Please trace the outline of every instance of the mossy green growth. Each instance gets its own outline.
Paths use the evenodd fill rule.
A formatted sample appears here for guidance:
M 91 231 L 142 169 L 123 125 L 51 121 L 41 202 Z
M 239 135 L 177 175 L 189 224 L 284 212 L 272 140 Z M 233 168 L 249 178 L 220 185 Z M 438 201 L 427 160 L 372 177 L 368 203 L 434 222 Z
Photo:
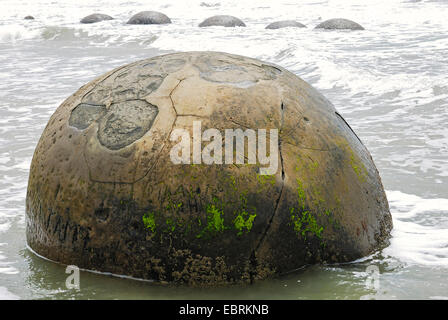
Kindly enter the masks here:
M 236 184 L 236 180 L 235 177 L 230 175 L 230 177 L 229 177 L 232 189 L 235 191 L 237 190 Z
M 358 178 L 361 182 L 365 182 L 366 180 L 367 171 L 363 163 L 362 163 L 356 159 L 354 154 L 352 150 L 350 150 L 350 164 L 356 174 Z
M 315 235 L 319 238 L 322 238 L 322 233 L 324 229 L 324 226 L 319 226 L 314 216 L 307 210 L 300 212 L 294 208 L 291 208 L 290 211 L 291 215 L 291 219 L 293 223 L 295 231 L 300 234 L 306 239 L 306 232 L 310 232 Z
M 315 235 L 319 238 L 322 238 L 322 233 L 325 227 L 318 225 L 318 224 L 316 219 L 310 211 L 306 209 L 306 193 L 303 184 L 301 180 L 297 178 L 296 180 L 297 184 L 297 202 L 298 208 L 294 207 L 290 208 L 290 215 L 294 230 L 299 234 L 300 234 L 306 239 L 307 231 Z
M 276 182 L 275 175 L 262 175 L 257 173 L 257 180 L 261 185 L 265 185 L 267 183 L 272 184 L 270 185 L 274 186 Z
M 197 236 L 197 238 L 202 238 L 204 235 L 209 234 L 213 235 L 219 232 L 223 232 L 225 230 L 223 214 L 223 210 L 217 207 L 217 205 L 213 204 L 209 204 L 206 208 L 206 220 L 207 218 L 206 226 Z
M 317 161 L 313 161 L 310 167 L 310 171 L 313 172 L 315 172 L 318 167 L 319 167 L 319 163 Z
M 173 212 L 177 212 L 182 208 L 183 204 L 184 203 L 180 202 L 177 203 L 172 200 L 171 201 L 170 195 L 167 200 L 168 202 L 165 207 L 166 210 L 169 211 Z
M 348 161 L 358 178 L 359 182 L 365 182 L 368 173 L 366 168 L 362 162 L 357 156 L 352 149 L 348 144 L 347 140 L 343 140 L 336 143 L 336 145 L 341 149 L 345 151 L 346 155 L 350 156 L 349 157 Z
M 168 227 L 168 231 L 170 232 L 174 232 L 174 231 L 176 227 L 176 223 L 173 219 L 169 218 L 165 220 L 167 221 L 165 222 Z
M 252 228 L 254 219 L 256 218 L 256 214 L 251 214 L 249 215 L 243 208 L 242 212 L 238 213 L 236 217 L 233 221 L 235 228 L 238 232 L 237 235 L 241 237 L 245 228 L 246 232 L 250 232 Z
M 156 230 L 155 216 L 153 212 L 148 212 L 143 215 L 143 223 L 145 227 L 149 229 L 153 232 L 157 231 Z
M 298 201 L 297 200 L 298 204 L 303 210 L 305 208 L 305 204 L 306 196 L 304 188 L 302 183 L 300 179 L 297 178 L 296 180 L 297 184 L 298 185 L 296 191 L 297 189 Z

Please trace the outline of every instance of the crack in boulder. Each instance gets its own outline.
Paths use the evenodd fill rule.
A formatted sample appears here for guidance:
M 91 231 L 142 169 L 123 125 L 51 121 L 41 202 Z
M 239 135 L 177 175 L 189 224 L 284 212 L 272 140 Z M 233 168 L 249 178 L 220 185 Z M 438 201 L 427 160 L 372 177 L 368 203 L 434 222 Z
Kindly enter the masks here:
M 259 249 L 261 245 L 264 241 L 270 228 L 274 218 L 276 215 L 280 206 L 280 203 L 283 193 L 285 181 L 285 176 L 283 159 L 282 152 L 282 140 L 279 135 L 278 144 L 279 151 L 281 166 L 281 173 L 282 183 L 279 196 L 276 200 L 273 212 L 265 229 L 265 230 L 257 244 L 254 250 L 252 251 L 251 256 L 255 257 L 255 268 L 257 262 L 256 253 Z M 284 109 L 285 107 L 283 101 L 281 104 L 281 129 L 283 128 L 284 120 Z

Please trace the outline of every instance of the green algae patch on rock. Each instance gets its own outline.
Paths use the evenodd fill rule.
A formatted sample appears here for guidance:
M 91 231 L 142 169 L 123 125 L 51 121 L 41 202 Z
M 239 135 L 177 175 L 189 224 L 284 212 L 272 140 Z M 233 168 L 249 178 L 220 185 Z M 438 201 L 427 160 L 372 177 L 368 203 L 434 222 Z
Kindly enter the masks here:
M 367 149 L 330 102 L 297 76 L 278 66 L 250 58 L 218 52 L 185 52 L 154 57 L 117 68 L 85 85 L 63 102 L 50 119 L 37 145 L 31 165 L 26 202 L 26 222 L 27 242 L 34 251 L 52 260 L 92 270 L 193 286 L 211 286 L 252 282 L 292 271 L 310 263 L 347 262 L 367 255 L 386 244 L 392 225 L 388 205 L 379 174 Z M 245 148 L 244 163 L 175 164 L 169 154 L 177 142 L 170 139 L 174 130 L 183 129 L 192 136 L 196 121 L 201 121 L 202 130 L 214 129 L 222 133 L 229 129 L 278 130 L 278 141 L 267 135 L 267 145 L 277 145 L 278 171 L 268 175 L 261 174 L 262 162 L 248 163 L 249 149 Z

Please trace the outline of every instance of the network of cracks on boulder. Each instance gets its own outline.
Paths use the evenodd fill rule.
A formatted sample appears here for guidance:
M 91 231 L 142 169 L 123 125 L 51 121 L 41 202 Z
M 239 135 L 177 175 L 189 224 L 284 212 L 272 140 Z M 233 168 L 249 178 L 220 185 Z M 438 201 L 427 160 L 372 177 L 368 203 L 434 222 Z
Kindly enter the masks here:
M 94 123 L 98 123 L 98 139 L 101 144 L 111 150 L 119 150 L 131 144 L 145 135 L 151 128 L 158 113 L 158 107 L 143 99 L 161 86 L 168 73 L 178 71 L 188 62 L 182 59 L 173 59 L 167 68 L 154 69 L 158 61 L 152 61 L 142 64 L 142 68 L 151 67 L 153 73 L 133 75 L 132 66 L 120 72 L 112 82 L 129 83 L 133 85 L 127 87 L 120 84 L 111 90 L 101 84 L 109 79 L 106 78 L 84 96 L 83 101 L 72 110 L 69 121 L 70 125 L 80 130 L 84 130 Z M 259 65 L 245 61 L 242 65 L 243 59 L 234 63 L 224 59 L 211 59 L 207 57 L 193 65 L 199 72 L 199 76 L 204 80 L 215 83 L 244 89 L 252 86 L 261 80 L 275 80 L 282 71 L 277 67 L 265 64 Z M 281 174 L 282 182 L 280 192 L 274 203 L 274 208 L 267 225 L 249 256 L 251 280 L 255 277 L 258 266 L 257 259 L 257 251 L 264 241 L 276 214 L 279 209 L 283 193 L 285 176 L 281 146 L 282 142 L 280 137 L 279 142 L 279 152 L 281 164 Z M 188 114 L 182 114 L 177 111 L 172 96 L 186 78 L 180 78 L 168 95 L 176 116 L 170 131 L 167 136 L 169 136 L 175 125 L 177 117 L 192 116 L 201 117 L 200 115 Z M 281 127 L 284 120 L 284 104 L 280 103 Z M 137 82 L 126 78 L 130 76 L 137 78 Z M 111 100 L 115 102 L 107 104 Z M 148 170 L 142 178 L 148 174 Z
M 187 59 L 173 57 L 165 59 L 155 59 L 130 65 L 126 68 L 120 69 L 104 79 L 83 96 L 81 103 L 72 110 L 69 120 L 69 125 L 83 131 L 94 123 L 98 123 L 98 139 L 101 144 L 111 150 L 119 150 L 131 144 L 144 136 L 151 128 L 159 112 L 158 107 L 146 101 L 145 97 L 158 90 L 167 76 L 171 73 L 179 71 L 188 63 Z M 200 78 L 210 82 L 242 88 L 251 87 L 261 80 L 274 80 L 282 71 L 278 68 L 265 64 L 259 65 L 233 57 L 215 58 L 200 55 L 192 65 L 199 71 Z M 179 116 L 171 96 L 185 78 L 181 78 L 169 94 L 175 113 Z M 139 73 L 134 69 L 139 67 Z

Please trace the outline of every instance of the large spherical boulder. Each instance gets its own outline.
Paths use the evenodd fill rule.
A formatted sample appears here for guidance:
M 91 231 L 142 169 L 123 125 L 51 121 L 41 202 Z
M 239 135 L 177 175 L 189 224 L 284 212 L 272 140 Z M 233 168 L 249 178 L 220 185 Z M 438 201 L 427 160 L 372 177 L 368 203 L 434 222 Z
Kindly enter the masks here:
M 31 166 L 26 200 L 27 240 L 30 247 L 41 255 L 58 262 L 111 273 L 192 285 L 216 285 L 230 283 L 246 283 L 291 271 L 307 264 L 329 262 L 345 262 L 370 254 L 387 240 L 392 224 L 387 201 L 378 172 L 367 149 L 331 103 L 304 81 L 279 66 L 246 57 L 214 52 L 187 52 L 160 56 L 132 63 L 113 70 L 85 85 L 61 104 L 50 119 L 37 145 Z M 233 136 L 239 129 L 251 141 L 245 148 L 244 137 L 240 135 L 243 148 L 234 160 Z M 213 152 L 214 161 L 207 161 Z M 259 139 L 254 150 L 254 139 Z
M 276 29 L 290 27 L 303 28 L 307 27 L 305 25 L 296 21 L 292 20 L 283 20 L 285 21 L 280 21 L 274 22 L 268 25 L 265 29 Z
M 315 27 L 315 29 L 319 29 L 338 30 L 348 29 L 351 30 L 364 30 L 364 28 L 359 24 L 353 21 L 346 19 L 338 18 L 334 18 L 336 19 L 330 19 L 323 22 L 319 24 Z
M 110 16 L 106 14 L 96 13 L 94 14 L 92 14 L 85 17 L 80 20 L 80 23 L 87 24 L 96 23 L 102 21 L 109 20 L 113 20 L 113 17 Z
M 138 13 L 133 16 L 128 20 L 127 24 L 170 24 L 171 22 L 170 18 L 164 14 L 159 12 L 153 11 L 143 11 Z
M 246 26 L 243 21 L 240 20 L 240 19 L 233 16 L 227 15 L 217 15 L 206 19 L 198 25 L 200 26 L 198 27 L 220 26 L 227 27 L 246 27 Z

